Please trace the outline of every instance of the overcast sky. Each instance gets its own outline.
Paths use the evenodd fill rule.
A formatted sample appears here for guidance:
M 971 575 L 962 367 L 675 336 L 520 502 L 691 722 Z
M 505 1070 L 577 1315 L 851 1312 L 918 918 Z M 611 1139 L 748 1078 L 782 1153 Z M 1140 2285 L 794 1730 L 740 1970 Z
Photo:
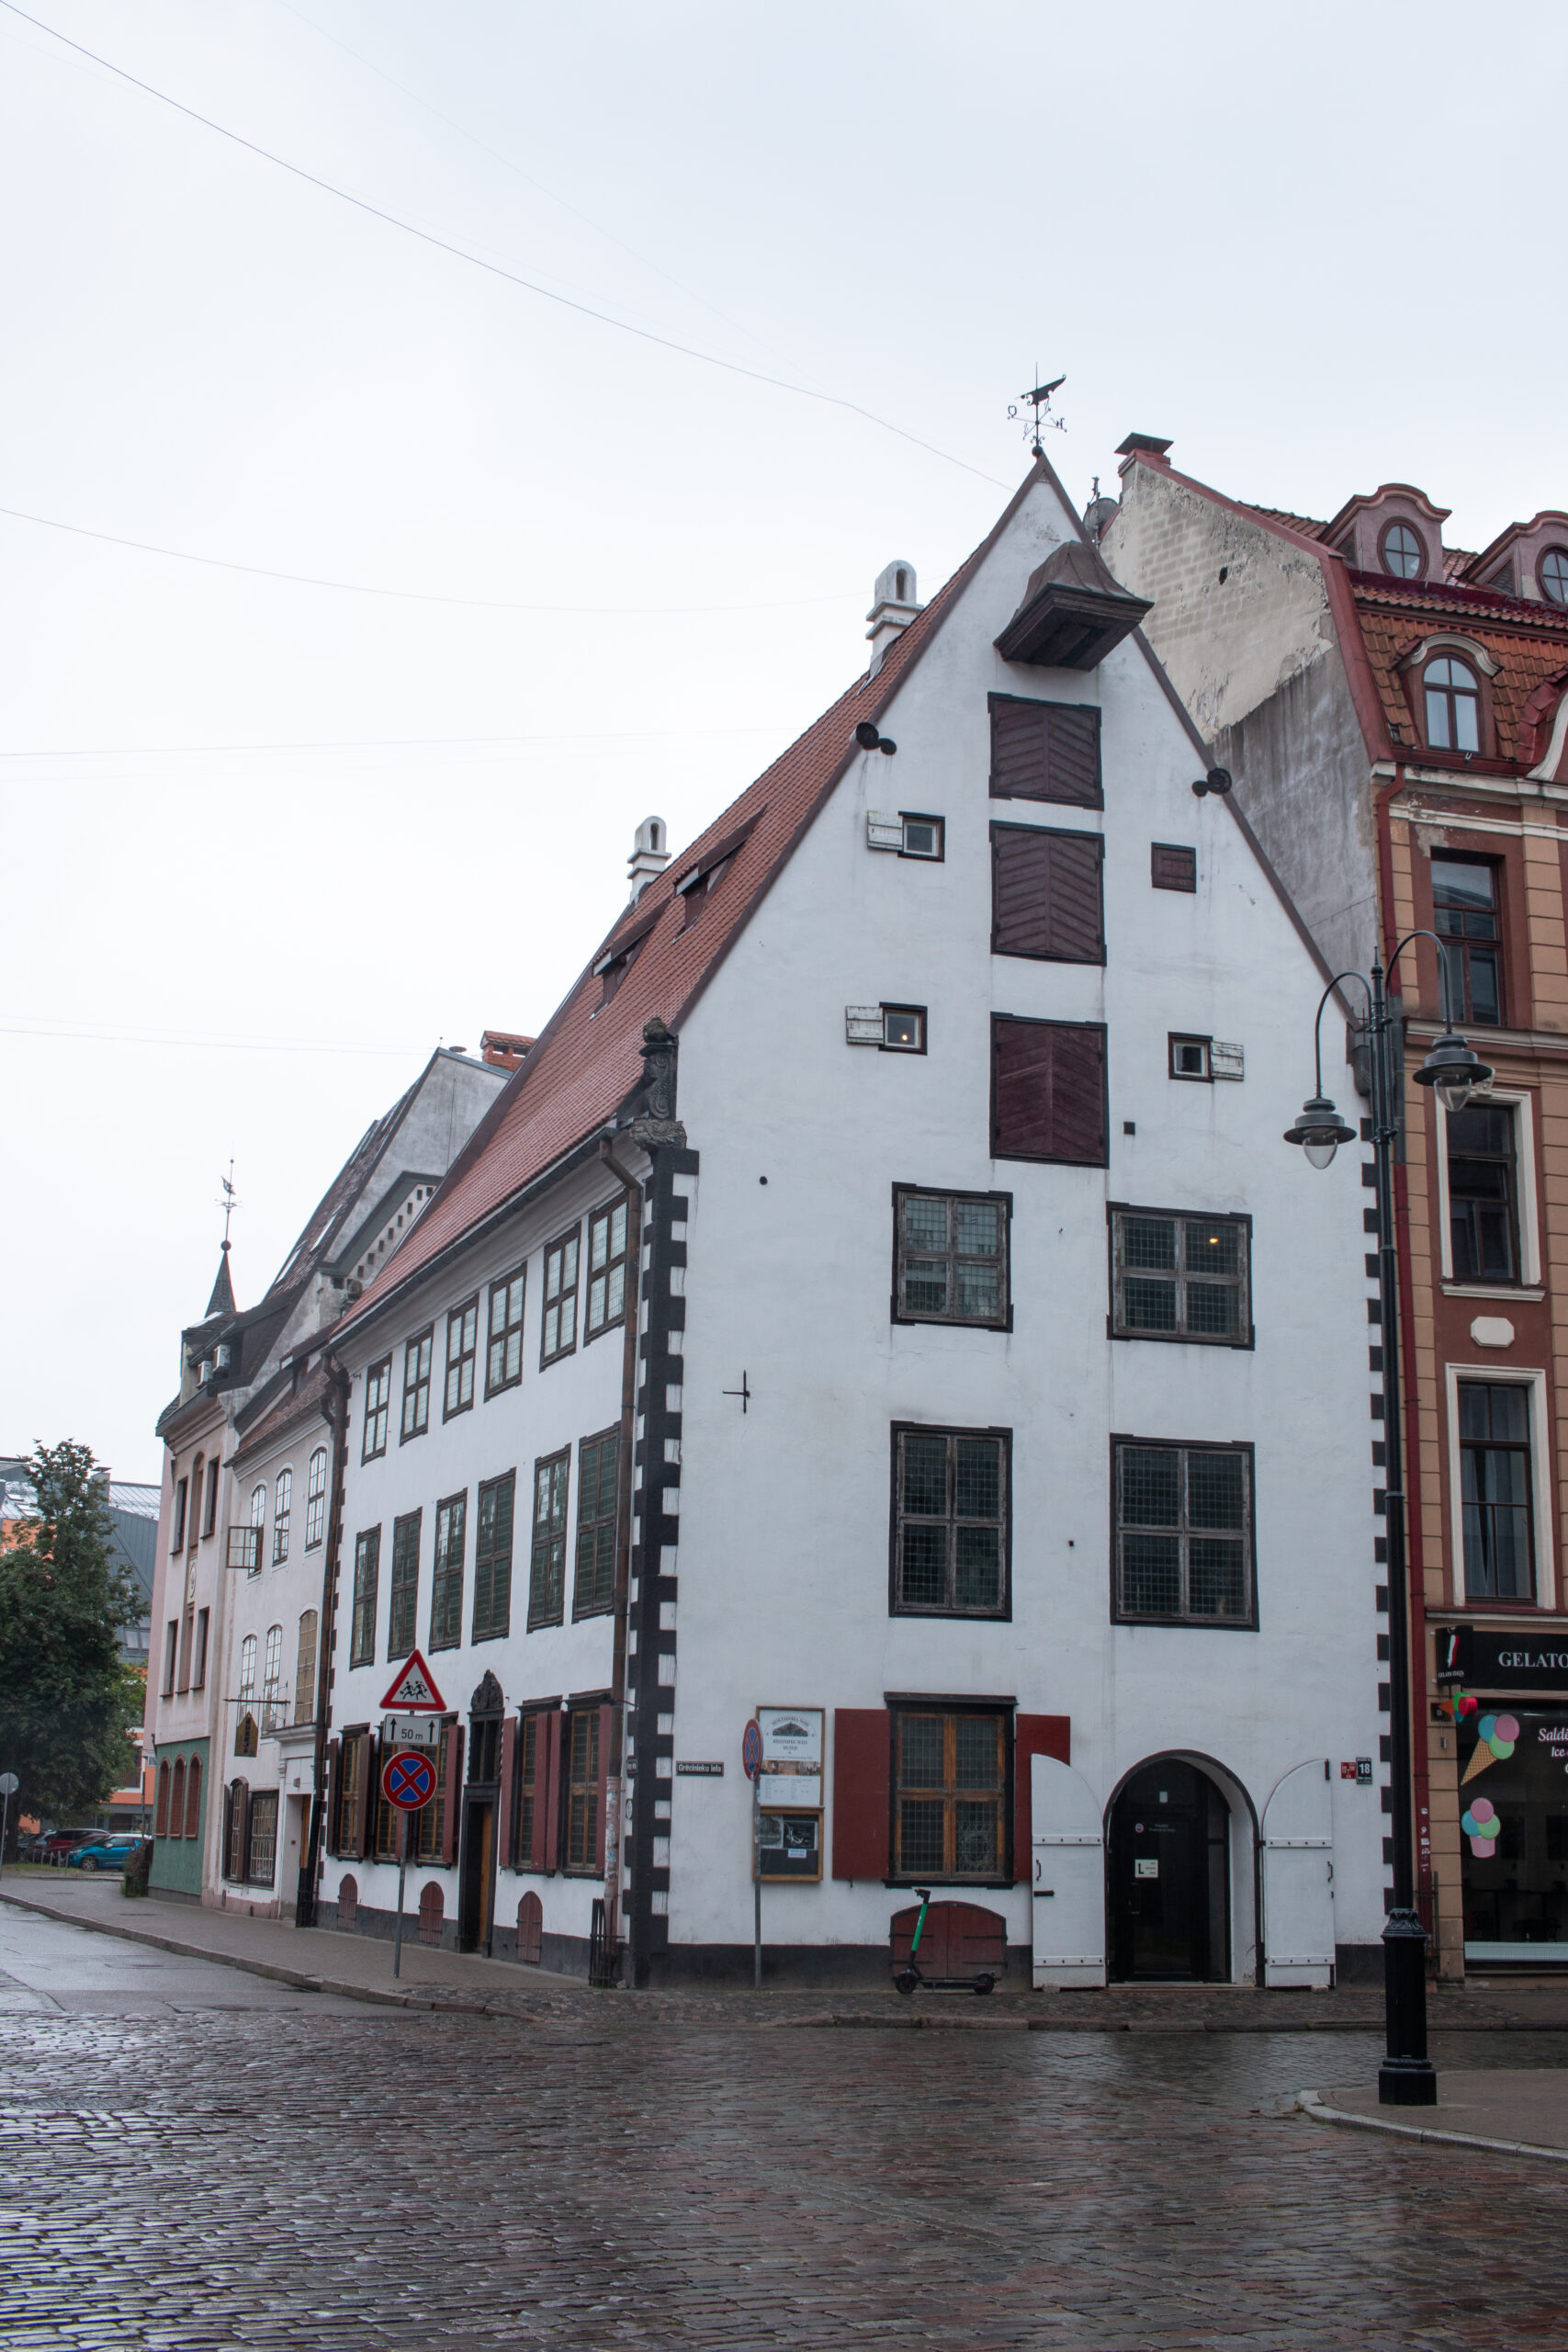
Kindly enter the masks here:
M 311 187 L 0 9 L 1 507 L 231 563 L 404 593 L 401 599 L 245 577 L 0 515 L 5 1289 L 0 1450 L 72 1434 L 130 1478 L 161 1474 L 152 1422 L 176 1384 L 178 1328 L 202 1312 L 218 1258 L 220 1174 L 235 1159 L 234 1279 L 242 1305 L 257 1297 L 346 1151 L 440 1040 L 541 1024 L 615 912 L 635 824 L 655 810 L 686 841 L 864 665 L 863 617 L 877 569 L 909 558 L 928 595 L 983 534 L 1028 462 L 1009 403 L 1041 374 L 1066 374 L 1049 452 L 1080 505 L 1130 428 L 1171 436 L 1175 462 L 1235 494 L 1321 514 L 1390 477 L 1424 486 L 1466 546 L 1568 495 L 1554 95 L 1562 87 L 1564 11 L 1533 5 L 1122 6 L 868 0 L 28 0 L 35 17 L 245 141 L 544 291 L 529 291 Z M 863 409 L 911 435 L 643 341 L 548 296 Z

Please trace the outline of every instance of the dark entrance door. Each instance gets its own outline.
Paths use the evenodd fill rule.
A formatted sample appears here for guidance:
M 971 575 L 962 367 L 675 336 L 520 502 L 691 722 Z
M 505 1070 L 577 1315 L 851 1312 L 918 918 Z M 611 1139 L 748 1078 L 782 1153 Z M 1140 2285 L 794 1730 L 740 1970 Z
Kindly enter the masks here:
M 493 1901 L 495 1805 L 490 1799 L 470 1797 L 466 1804 L 460 1874 L 458 1949 L 468 1951 L 489 1950 Z
M 1109 1876 L 1113 1975 L 1120 1980 L 1224 1980 L 1228 1974 L 1228 1807 L 1212 1781 L 1194 1766 L 1168 1759 L 1142 1768 L 1125 1785 L 1112 1809 Z

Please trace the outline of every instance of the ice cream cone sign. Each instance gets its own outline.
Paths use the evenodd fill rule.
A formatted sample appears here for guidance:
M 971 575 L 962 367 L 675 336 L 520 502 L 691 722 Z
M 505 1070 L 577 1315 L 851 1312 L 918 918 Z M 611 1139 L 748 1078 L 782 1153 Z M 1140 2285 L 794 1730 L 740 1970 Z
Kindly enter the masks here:
M 1507 1714 L 1488 1714 L 1480 1716 L 1477 1744 L 1461 1779 L 1461 1785 L 1466 1784 L 1493 1763 L 1511 1756 L 1519 1734 L 1518 1720 Z

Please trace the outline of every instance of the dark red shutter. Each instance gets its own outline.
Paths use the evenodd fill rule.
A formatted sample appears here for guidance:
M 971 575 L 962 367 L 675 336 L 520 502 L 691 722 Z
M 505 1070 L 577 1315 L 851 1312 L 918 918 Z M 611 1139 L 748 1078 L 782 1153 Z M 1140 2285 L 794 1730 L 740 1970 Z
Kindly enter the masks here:
M 375 1779 L 378 1742 L 374 1735 L 367 1731 L 359 1737 L 356 1758 L 359 1787 L 358 1834 L 353 1859 L 366 1859 L 372 1854 L 374 1824 L 373 1804 L 376 1792 Z
M 508 1715 L 502 1722 L 501 1742 L 497 1859 L 499 1867 L 511 1867 L 514 1860 L 513 1840 L 515 1804 L 517 1719 Z
M 992 1156 L 1098 1165 L 1106 1164 L 1105 1031 L 1102 1024 L 1060 1023 L 993 1015 Z
M 1151 845 L 1151 878 L 1152 888 L 1194 894 L 1196 888 L 1196 852 L 1192 847 L 1156 842 Z
M 459 1724 L 449 1726 L 445 1797 L 441 1832 L 441 1862 L 449 1866 L 457 1860 L 461 1815 L 463 1781 L 464 1730 Z
M 990 698 L 992 735 L 991 797 L 1037 799 L 1089 808 L 1102 807 L 1100 748 L 1100 712 L 1097 707 L 996 695 Z
M 598 1744 L 598 1775 L 596 1788 L 596 1825 L 594 1852 L 595 1867 L 602 1875 L 605 1866 L 606 1793 L 612 1736 L 613 1708 L 607 1704 L 599 1708 Z
M 886 1710 L 838 1709 L 834 1712 L 834 1734 L 832 1829 L 833 1846 L 832 1872 L 834 1878 L 880 1882 L 886 1879 L 890 1865 L 890 1718 Z
M 1014 1780 L 1013 1882 L 1023 1883 L 1032 1875 L 1031 1759 L 1037 1755 L 1049 1756 L 1064 1763 L 1070 1763 L 1070 1717 L 1018 1713 L 1014 1724 Z
M 325 1847 L 329 1857 L 339 1857 L 342 1789 L 341 1740 L 334 1738 L 329 1741 L 327 1754 L 328 1774 L 328 1792 L 325 1832 Z
M 543 1868 L 547 1872 L 555 1873 L 559 1864 L 562 1762 L 564 1717 L 559 1709 L 551 1711 L 543 1720 L 543 1751 L 539 1768 L 540 1789 L 536 1800 L 536 1807 L 543 1804 Z
M 1104 962 L 1101 876 L 1102 844 L 1099 836 L 1043 828 L 993 826 L 993 949 L 995 953 L 1090 963 Z

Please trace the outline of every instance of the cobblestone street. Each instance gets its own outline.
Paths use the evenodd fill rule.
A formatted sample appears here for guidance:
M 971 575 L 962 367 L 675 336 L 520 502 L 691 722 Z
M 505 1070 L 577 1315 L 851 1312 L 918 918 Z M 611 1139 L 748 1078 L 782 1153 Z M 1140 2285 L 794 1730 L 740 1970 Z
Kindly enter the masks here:
M 1161 2352 L 1209 2346 L 1407 2347 L 1568 2342 L 1568 2295 L 1562 2283 L 1562 2168 L 1319 2127 L 1291 2110 L 1296 2091 L 1371 2067 L 1376 2045 L 1358 2035 L 951 2033 L 669 2026 L 617 2017 L 614 1995 L 585 2005 L 581 2023 L 382 2013 L 39 1922 L 0 1953 L 0 2113 L 1 2343 L 22 2347 L 423 2347 L 448 2345 L 696 2347 L 908 2346 Z M 1552 2065 L 1568 2058 L 1563 2036 L 1513 2033 L 1440 2038 L 1440 2066 Z

